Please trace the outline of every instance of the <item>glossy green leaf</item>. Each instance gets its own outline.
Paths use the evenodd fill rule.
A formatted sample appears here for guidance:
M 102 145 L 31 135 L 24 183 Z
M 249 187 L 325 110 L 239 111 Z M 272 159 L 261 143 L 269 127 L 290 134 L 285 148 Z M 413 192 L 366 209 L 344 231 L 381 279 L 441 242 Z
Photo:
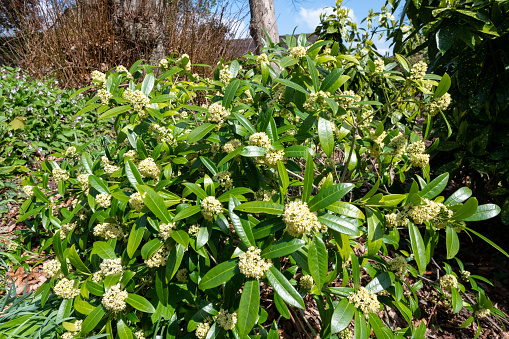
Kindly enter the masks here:
M 230 280 L 234 276 L 240 272 L 236 260 L 228 260 L 230 261 L 223 262 L 212 268 L 206 273 L 200 281 L 199 286 L 200 290 L 205 290 L 213 288 L 218 286 Z
M 348 298 L 343 298 L 336 307 L 332 316 L 331 321 L 331 332 L 336 333 L 340 332 L 348 327 L 354 316 L 355 312 L 355 308 L 353 304 L 349 303 Z
M 494 217 L 498 215 L 501 211 L 500 207 L 494 204 L 486 204 L 478 206 L 478 207 L 475 213 L 469 217 L 465 219 L 462 220 L 466 221 L 477 221 L 486 220 Z
M 245 282 L 241 297 L 238 312 L 238 316 L 237 327 L 241 336 L 246 337 L 256 323 L 260 304 L 260 288 L 259 281 L 255 279 L 251 279 Z
M 131 293 L 129 293 L 127 298 L 125 300 L 127 303 L 136 309 L 143 312 L 148 313 L 154 313 L 155 309 L 151 303 L 145 298 L 139 295 Z
M 285 277 L 282 273 L 273 266 L 271 266 L 267 272 L 266 270 L 266 276 L 269 282 L 273 287 L 274 289 L 284 301 L 290 305 L 294 306 L 298 308 L 304 309 L 305 307 L 304 301 L 300 295 Z
M 347 220 L 336 216 L 331 214 L 325 214 L 318 217 L 319 222 L 335 231 L 345 234 L 349 235 L 358 236 L 360 235 L 360 231 L 358 230 L 357 226 L 353 224 Z
M 448 183 L 449 179 L 449 174 L 447 173 L 443 173 L 428 184 L 419 192 L 419 196 L 422 198 L 432 199 L 438 195 L 444 190 Z
M 84 273 L 89 274 L 91 273 L 87 267 L 83 262 L 76 251 L 74 243 L 69 250 L 67 258 L 68 258 L 72 265 L 74 267 L 79 271 Z
M 462 187 L 452 194 L 444 203 L 444 205 L 449 206 L 451 206 L 456 205 L 465 201 L 472 195 L 472 190 L 467 187 Z
M 108 186 L 103 180 L 98 177 L 94 175 L 89 175 L 88 178 L 90 185 L 98 191 L 98 192 L 103 193 L 109 195 L 111 195 L 111 193 L 108 188 Z
M 451 85 L 451 79 L 447 73 L 445 73 L 442 77 L 442 78 L 434 93 L 434 97 L 437 98 L 439 98 L 443 96 L 449 89 Z
M 268 259 L 272 259 L 281 257 L 289 255 L 305 245 L 307 243 L 303 240 L 299 239 L 288 239 L 276 243 L 271 245 L 263 250 L 260 255 L 264 258 Z
M 250 202 L 242 203 L 234 208 L 235 211 L 239 211 L 249 213 L 262 213 L 276 215 L 282 215 L 284 211 L 284 206 L 279 204 L 262 201 L 252 201 Z
M 93 247 L 92 254 L 96 254 L 103 259 L 116 259 L 116 255 L 114 250 L 108 243 L 101 241 L 98 241 L 94 242 Z
M 157 250 L 163 246 L 163 243 L 157 238 L 151 240 L 144 245 L 141 250 L 141 254 L 143 259 L 148 260 Z
M 340 184 L 336 184 L 330 187 L 320 190 L 319 192 L 308 204 L 309 209 L 313 212 L 323 209 L 336 202 L 344 196 L 351 190 L 353 189 L 354 185 L 350 183 L 342 183 Z
M 206 123 L 202 125 L 201 125 L 194 129 L 189 133 L 187 137 L 187 141 L 189 144 L 193 144 L 198 141 L 204 139 L 206 135 L 216 127 L 216 124 Z
M 85 319 L 82 324 L 81 331 L 83 333 L 87 333 L 92 332 L 106 314 L 106 311 L 102 305 L 101 303 L 100 305 L 95 308 Z
M 240 203 L 234 196 L 230 196 L 229 203 L 229 212 L 231 221 L 239 237 L 244 244 L 248 247 L 252 246 L 256 246 L 251 226 L 246 218 L 243 218 L 233 211 Z
M 327 250 L 323 241 L 320 237 L 315 235 L 315 236 L 309 246 L 308 253 L 308 265 L 310 273 L 314 281 L 319 291 L 324 284 L 327 276 L 328 268 L 328 255 Z
M 163 198 L 150 187 L 145 185 L 138 185 L 138 189 L 140 193 L 144 203 L 156 217 L 164 223 L 169 224 L 173 221 L 165 205 Z
M 319 116 L 318 123 L 318 133 L 320 144 L 327 157 L 330 157 L 334 149 L 334 134 L 332 129 L 330 120 L 325 119 Z
M 137 189 L 138 184 L 143 185 L 143 180 L 135 164 L 130 160 L 128 160 L 125 167 L 126 175 L 133 188 Z
M 414 224 L 410 222 L 408 228 L 409 228 L 409 232 L 412 251 L 413 254 L 418 267 L 419 272 L 421 275 L 424 274 L 427 265 L 426 258 L 426 250 L 423 239 L 418 228 Z
M 472 216 L 477 211 L 478 205 L 477 199 L 473 197 L 471 197 L 456 211 L 452 217 L 452 219 L 457 220 L 465 220 Z
M 223 106 L 227 109 L 229 109 L 229 107 L 232 101 L 235 96 L 235 94 L 240 85 L 240 80 L 236 79 L 233 79 L 228 85 L 226 89 L 225 88 L 225 93 L 223 99 Z
M 99 115 L 98 120 L 101 120 L 111 118 L 116 116 L 120 114 L 128 111 L 133 109 L 133 107 L 131 106 L 117 106 L 105 112 L 100 116 Z
M 190 217 L 196 214 L 201 212 L 201 208 L 199 205 L 195 205 L 193 206 L 189 206 L 185 208 L 178 213 L 177 213 L 173 219 L 174 222 L 183 219 Z
M 452 226 L 448 224 L 446 228 L 446 241 L 447 255 L 447 259 L 452 259 L 458 253 L 460 246 L 459 239 L 455 230 Z

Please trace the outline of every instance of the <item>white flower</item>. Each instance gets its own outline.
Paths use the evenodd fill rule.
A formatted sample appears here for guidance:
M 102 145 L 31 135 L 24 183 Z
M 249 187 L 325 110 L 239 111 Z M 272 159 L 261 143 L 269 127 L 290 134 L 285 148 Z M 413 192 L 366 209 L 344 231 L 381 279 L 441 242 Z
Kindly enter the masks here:
M 428 66 L 425 61 L 419 61 L 418 63 L 414 64 L 411 70 L 411 72 L 410 79 L 417 80 L 422 80 L 426 74 L 426 73 Z
M 221 186 L 227 190 L 231 189 L 233 186 L 233 181 L 231 178 L 231 173 L 227 171 L 221 171 L 213 175 L 213 181 L 219 182 Z
M 300 279 L 299 284 L 304 290 L 311 290 L 312 286 L 313 288 L 314 283 L 313 279 L 311 275 L 305 275 Z
M 208 109 L 209 116 L 209 120 L 212 122 L 222 124 L 226 118 L 230 115 L 230 112 L 224 107 L 220 101 L 219 101 L 210 105 Z
M 223 146 L 223 150 L 227 153 L 230 153 L 234 151 L 238 148 L 242 146 L 242 144 L 239 140 L 235 139 L 233 139 L 229 141 Z
M 454 287 L 455 288 L 457 288 L 458 284 L 457 278 L 453 275 L 451 274 L 447 274 L 441 277 L 440 278 L 440 286 L 445 290 L 449 290 Z
M 318 221 L 316 214 L 311 212 L 310 211 L 306 203 L 299 200 L 296 200 L 289 203 L 285 206 L 285 210 L 283 216 L 283 220 L 286 225 L 286 231 L 291 235 L 295 237 L 299 237 L 304 234 L 309 233 L 313 229 L 319 232 L 324 228 Z
M 254 278 L 259 280 L 265 276 L 265 273 L 272 265 L 271 261 L 263 259 L 260 255 L 262 249 L 258 249 L 251 245 L 248 250 L 248 251 L 238 256 L 240 259 L 238 264 L 241 273 L 248 277 Z
M 139 212 L 143 209 L 144 205 L 143 199 L 145 197 L 146 193 L 143 194 L 143 198 L 141 195 L 138 191 L 130 196 L 129 202 L 130 206 L 138 212 Z
M 82 187 L 83 190 L 86 190 L 90 188 L 90 183 L 89 185 L 88 176 L 89 178 L 90 174 L 79 174 L 77 178 L 78 181 Z
M 171 223 L 167 224 L 165 223 L 161 223 L 159 226 L 160 231 L 159 232 L 158 236 L 164 241 L 166 241 L 169 237 L 170 239 L 171 232 L 176 229 L 176 227 L 175 223 Z
M 124 238 L 125 234 L 120 226 L 112 223 L 106 223 L 108 222 L 100 224 L 99 224 L 94 227 L 94 232 L 92 233 L 96 236 L 100 236 L 106 239 L 106 240 L 112 238 Z
M 210 324 L 207 322 L 203 322 L 199 324 L 196 329 L 195 334 L 198 339 L 205 339 L 209 330 L 210 330 Z
M 365 287 L 361 287 L 357 292 L 352 292 L 348 297 L 350 303 L 354 304 L 355 307 L 359 309 L 364 313 L 366 317 L 371 313 L 378 311 L 380 307 L 380 303 L 377 299 L 376 294 L 369 292 Z
M 62 278 L 55 286 L 54 289 L 54 293 L 58 296 L 65 299 L 71 299 L 79 295 L 80 291 L 80 290 L 74 287 L 75 286 L 75 282 L 74 280 L 70 280 L 66 278 Z
M 399 277 L 400 278 L 404 278 L 408 270 L 407 262 L 404 257 L 400 256 L 397 257 L 388 262 L 388 266 L 389 270 L 395 274 L 395 276 Z
M 223 328 L 224 330 L 229 331 L 227 330 L 232 330 L 237 322 L 237 314 L 238 313 L 234 312 L 230 314 L 225 310 L 221 308 L 219 312 L 215 317 L 215 319 L 219 326 Z
M 307 49 L 305 47 L 301 46 L 295 46 L 297 47 L 292 47 L 289 51 L 289 55 L 294 58 L 299 59 L 304 57 L 305 56 L 306 56 Z
M 138 166 L 139 171 L 142 176 L 147 177 L 154 179 L 158 179 L 161 173 L 161 171 L 160 167 L 156 164 L 152 158 L 146 158 L 139 163 Z
M 188 270 L 184 268 L 179 270 L 178 271 L 176 274 L 176 278 L 178 281 L 183 283 L 187 282 L 188 276 L 187 277 L 188 271 Z
M 69 175 L 68 172 L 59 168 L 54 168 L 52 171 L 53 176 L 53 180 L 56 182 L 63 180 L 65 181 L 69 179 Z
M 164 266 L 166 265 L 168 257 L 168 255 L 170 251 L 167 245 L 164 245 L 158 249 L 149 259 L 145 260 L 145 264 L 150 268 Z
M 26 196 L 27 195 L 28 197 L 32 197 L 34 193 L 33 192 L 33 186 L 27 185 L 28 186 L 23 186 L 23 190 Z
M 138 90 L 133 91 L 129 89 L 126 89 L 123 94 L 123 96 L 125 99 L 130 101 L 133 106 L 134 110 L 134 111 L 138 112 L 140 119 L 143 119 L 148 116 L 148 113 L 143 109 L 149 107 L 150 107 L 150 100 L 142 91 Z
M 111 195 L 105 193 L 101 193 L 97 195 L 96 196 L 95 198 L 97 203 L 102 207 L 106 209 L 107 208 L 111 206 Z
M 250 145 L 267 148 L 268 150 L 271 146 L 271 141 L 268 136 L 265 132 L 259 132 L 252 134 L 249 138 L 249 145 Z
M 128 292 L 120 289 L 120 284 L 116 284 L 111 287 L 103 296 L 102 301 L 103 306 L 109 311 L 112 311 L 116 313 L 125 309 L 126 308 L 126 304 L 125 300 L 128 296 Z
M 222 211 L 222 206 L 221 202 L 214 197 L 212 196 L 208 196 L 202 200 L 201 203 L 201 211 L 205 219 L 211 221 L 213 220 L 213 216 L 221 213 Z
M 76 151 L 76 147 L 74 146 L 70 146 L 66 149 L 65 156 L 69 158 L 73 158 L 77 156 Z

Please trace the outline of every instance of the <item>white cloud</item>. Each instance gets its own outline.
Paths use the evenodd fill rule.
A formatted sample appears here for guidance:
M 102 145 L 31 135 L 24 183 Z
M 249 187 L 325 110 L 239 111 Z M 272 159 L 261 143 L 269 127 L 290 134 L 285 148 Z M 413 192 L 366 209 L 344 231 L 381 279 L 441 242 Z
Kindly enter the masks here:
M 333 7 L 316 8 L 316 9 L 312 8 L 308 9 L 301 7 L 297 16 L 296 19 L 297 22 L 303 24 L 305 27 L 302 28 L 309 30 L 310 32 L 315 30 L 315 29 L 320 23 L 320 14 L 328 15 L 333 14 Z M 356 18 L 352 9 L 349 9 L 349 17 L 353 22 L 357 22 L 357 18 Z M 349 8 L 343 7 L 345 9 Z

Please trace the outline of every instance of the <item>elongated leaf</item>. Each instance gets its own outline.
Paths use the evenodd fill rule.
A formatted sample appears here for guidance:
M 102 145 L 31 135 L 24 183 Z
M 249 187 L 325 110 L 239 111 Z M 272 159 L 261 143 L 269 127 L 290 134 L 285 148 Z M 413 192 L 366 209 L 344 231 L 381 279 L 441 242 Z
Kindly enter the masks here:
M 355 308 L 353 304 L 350 304 L 348 298 L 343 298 L 339 304 L 335 307 L 331 320 L 331 332 L 336 333 L 340 332 L 348 327 L 354 316 L 355 312 Z
M 338 201 L 328 206 L 327 209 L 335 213 L 352 218 L 359 219 L 365 219 L 365 217 L 361 210 L 357 207 L 356 206 L 346 202 L 340 201 Z
M 240 272 L 236 260 L 231 260 L 219 264 L 208 271 L 202 279 L 200 280 L 199 287 L 201 290 L 205 290 L 213 288 L 218 286 L 230 280 L 234 276 Z
M 353 189 L 354 185 L 350 183 L 343 183 L 339 184 L 336 184 L 327 188 L 323 189 L 309 202 L 308 206 L 311 212 L 317 211 L 327 207 L 332 204 L 338 201 L 344 196 L 351 190 Z
M 447 73 L 445 73 L 442 77 L 442 78 L 434 93 L 434 97 L 437 98 L 439 98 L 443 96 L 449 89 L 451 85 L 451 79 Z
M 73 244 L 70 249 L 68 253 L 68 258 L 71 263 L 77 270 L 87 274 L 91 273 L 87 267 L 82 261 L 75 249 L 75 245 Z
M 283 84 L 288 87 L 292 88 L 300 92 L 305 94 L 309 94 L 309 92 L 304 88 L 298 84 L 290 80 L 279 78 L 275 79 L 276 82 L 279 82 Z
M 323 286 L 327 276 L 328 266 L 328 254 L 325 245 L 323 241 L 320 237 L 315 235 L 309 247 L 308 252 L 308 266 L 312 277 L 318 289 L 320 291 Z
M 169 224 L 173 221 L 165 205 L 163 198 L 158 195 L 151 187 L 144 185 L 138 185 L 138 189 L 142 197 L 144 203 L 156 217 L 164 223 Z
M 463 307 L 463 301 L 460 294 L 459 293 L 458 289 L 453 287 L 451 290 L 452 301 L 453 313 L 454 314 L 458 313 Z
M 312 148 L 300 145 L 296 145 L 285 148 L 285 156 L 288 157 L 305 157 L 307 158 L 308 153 L 312 155 L 316 154 L 315 153 Z
M 153 74 L 151 73 L 147 73 L 142 83 L 141 88 L 141 92 L 142 92 L 148 97 L 153 88 L 155 80 L 155 78 Z
M 111 118 L 116 116 L 120 114 L 128 111 L 133 109 L 133 107 L 131 106 L 117 106 L 105 112 L 100 116 L 99 115 L 98 120 L 101 120 Z
M 187 218 L 201 212 L 201 208 L 199 205 L 195 205 L 193 206 L 189 206 L 182 210 L 176 215 L 175 216 L 173 220 L 175 222 L 179 220 Z
M 343 69 L 334 69 L 333 71 L 328 74 L 322 82 L 320 90 L 324 91 L 325 92 L 333 93 L 345 82 L 350 78 L 348 77 L 342 77 L 342 75 L 344 71 Z
M 465 227 L 465 229 L 481 238 L 482 239 L 495 248 L 507 257 L 509 258 L 509 254 L 500 247 L 490 240 L 481 234 L 467 227 Z
M 393 282 L 392 278 L 391 280 L 391 275 L 387 272 L 383 272 L 375 277 L 373 280 L 366 285 L 366 289 L 372 293 L 378 293 L 388 289 L 388 288 L 392 286 Z
M 279 215 L 283 214 L 284 210 L 284 206 L 279 204 L 266 202 L 262 201 L 252 201 L 250 202 L 242 203 L 234 208 L 235 211 L 239 211 L 249 213 L 262 213 L 275 215 Z
M 239 330 L 239 334 L 243 337 L 247 336 L 255 324 L 256 322 L 260 304 L 260 288 L 258 280 L 253 279 L 245 282 L 240 301 L 238 313 L 238 319 L 237 326 Z
M 307 153 L 307 157 L 305 170 L 303 186 L 302 201 L 307 203 L 310 199 L 313 186 L 314 173 L 313 172 L 314 168 L 314 164 L 312 155 L 309 153 Z
M 315 62 L 310 59 L 309 56 L 306 56 L 307 61 L 308 65 L 308 69 L 312 80 L 313 87 L 315 92 L 318 92 L 320 87 L 319 76 L 318 72 L 316 68 Z
M 157 250 L 163 246 L 163 243 L 157 238 L 151 240 L 145 244 L 142 248 L 141 253 L 143 259 L 148 260 Z
M 103 259 L 116 259 L 116 255 L 114 250 L 108 243 L 100 241 L 96 241 L 95 243 L 94 241 L 92 253 L 97 255 Z
M 465 219 L 462 220 L 466 221 L 479 221 L 489 219 L 494 217 L 498 215 L 501 211 L 500 207 L 494 204 L 486 204 L 478 206 L 478 207 L 475 213 L 469 217 Z
M 122 318 L 119 318 L 117 322 L 117 332 L 119 336 L 120 339 L 133 339 L 133 335 L 131 330 L 125 323 Z
M 89 292 L 94 295 L 99 296 L 103 296 L 104 294 L 104 290 L 103 286 L 99 284 L 89 280 L 87 280 L 86 283 L 86 287 Z
M 148 313 L 154 313 L 155 309 L 151 303 L 145 298 L 136 294 L 130 293 L 129 293 L 127 298 L 125 300 L 127 303 L 136 309 L 143 312 Z
M 266 155 L 267 149 L 263 147 L 253 146 L 247 146 L 243 148 L 240 154 L 245 157 L 262 157 Z
M 80 115 L 91 111 L 103 105 L 100 103 L 93 103 L 95 104 L 88 105 L 84 107 L 79 111 L 77 112 L 75 116 L 79 116 Z M 97 100 L 99 99 L 97 96 Z
M 356 226 L 347 220 L 341 218 L 331 214 L 324 214 L 318 218 L 319 222 L 335 231 L 348 235 L 359 236 L 360 232 Z
M 125 167 L 126 175 L 133 188 L 137 189 L 137 184 L 143 185 L 143 181 L 141 175 L 138 170 L 135 164 L 130 160 L 128 160 Z
M 87 153 L 83 152 L 81 157 L 82 163 L 84 167 L 88 173 L 93 175 L 93 163 L 90 157 Z
M 432 199 L 441 193 L 445 188 L 446 187 L 449 180 L 449 174 L 447 173 L 443 173 L 428 184 L 419 192 L 419 196 L 422 198 Z
M 252 134 L 256 133 L 256 130 L 246 117 L 245 118 L 242 114 L 236 113 L 232 113 L 233 117 L 234 115 L 235 117 L 242 126 L 248 130 L 250 134 Z
M 475 197 L 471 197 L 461 206 L 459 210 L 456 211 L 453 216 L 452 219 L 457 220 L 464 220 L 472 216 L 477 211 L 478 205 L 477 199 Z
M 204 123 L 206 124 L 201 125 L 194 129 L 189 134 L 187 138 L 187 143 L 192 144 L 204 138 L 208 133 L 214 129 L 216 125 L 214 124 L 208 123 Z
M 223 106 L 227 109 L 229 108 L 230 104 L 235 96 L 235 94 L 240 85 L 240 80 L 236 79 L 233 79 L 229 84 L 225 90 L 225 93 L 223 99 Z
M 273 266 L 271 266 L 267 272 L 266 270 L 266 276 L 270 283 L 281 298 L 287 303 L 293 306 L 303 309 L 306 307 L 303 300 L 299 293 L 295 289 L 285 277 L 282 273 Z
M 204 199 L 209 195 L 201 188 L 201 187 L 194 183 L 183 183 L 187 188 L 199 198 L 203 200 Z
M 318 134 L 321 146 L 327 157 L 330 157 L 334 149 L 334 134 L 331 125 L 330 121 L 319 116 L 318 125 Z
M 426 250 L 423 239 L 417 227 L 413 223 L 409 223 L 409 232 L 412 251 L 420 273 L 421 275 L 424 274 L 426 267 Z
M 459 250 L 460 245 L 459 240 L 459 239 L 455 230 L 451 225 L 447 225 L 446 230 L 446 241 L 447 255 L 447 259 L 451 259 L 455 257 Z
M 145 225 L 147 218 L 145 214 L 142 218 L 137 219 L 136 223 L 133 226 L 129 235 L 127 246 L 127 253 L 130 259 L 132 258 L 142 241 L 145 230 Z
M 368 227 L 368 255 L 375 255 L 380 249 L 383 244 L 383 230 L 382 226 L 383 224 L 377 211 L 370 208 L 366 208 Z
M 268 247 L 262 251 L 260 255 L 264 258 L 271 259 L 286 256 L 294 252 L 305 245 L 307 243 L 300 239 L 292 239 L 290 240 L 284 240 L 274 244 Z
M 94 175 L 89 175 L 88 178 L 90 185 L 95 188 L 98 192 L 103 193 L 109 195 L 111 195 L 111 193 L 108 188 L 108 185 L 101 179 Z
M 467 187 L 462 187 L 452 194 L 443 204 L 447 206 L 452 205 L 456 205 L 466 200 L 472 195 L 472 191 Z
M 187 248 L 189 244 L 189 237 L 188 233 L 182 230 L 179 230 L 171 232 L 171 236 L 176 242 L 180 244 L 185 248 Z
M 255 242 L 251 227 L 248 221 L 244 218 L 242 218 L 234 212 L 235 207 L 241 204 L 234 196 L 230 196 L 229 203 L 229 212 L 231 221 L 239 237 L 242 241 L 247 247 L 254 246 L 256 245 Z
M 102 305 L 101 303 L 100 305 L 95 308 L 85 319 L 82 324 L 81 332 L 83 333 L 87 333 L 92 332 L 106 314 L 106 311 Z

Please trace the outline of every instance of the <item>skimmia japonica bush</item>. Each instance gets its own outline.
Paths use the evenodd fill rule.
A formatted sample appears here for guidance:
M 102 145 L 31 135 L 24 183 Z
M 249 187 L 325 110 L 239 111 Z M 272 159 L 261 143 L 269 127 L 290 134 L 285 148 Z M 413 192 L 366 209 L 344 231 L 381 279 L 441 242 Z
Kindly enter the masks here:
M 98 158 L 74 149 L 62 162 L 44 161 L 41 172 L 33 174 L 23 182 L 30 198 L 25 202 L 23 221 L 32 218 L 33 227 L 45 227 L 51 234 L 55 259 L 45 264 L 44 269 L 51 277 L 37 292 L 42 305 L 51 301 L 59 310 L 63 338 L 82 338 L 102 334 L 127 338 L 163 337 L 210 338 L 278 337 L 277 325 L 263 308 L 270 303 L 284 319 L 306 307 L 305 299 L 314 302 L 320 314 L 320 337 L 326 338 L 337 332 L 346 339 L 353 330 L 358 338 L 368 338 L 372 329 L 377 337 L 392 335 L 419 338 L 425 333 L 424 322 L 416 329 L 411 320 L 419 317 L 418 294 L 424 273 L 442 233 L 446 240 L 448 258 L 453 258 L 459 250 L 458 232 L 473 232 L 465 222 L 487 219 L 499 213 L 497 205 L 479 205 L 468 188 L 462 188 L 446 199 L 440 195 L 448 183 L 447 173 L 431 180 L 429 173 L 429 155 L 422 137 L 430 133 L 414 120 L 434 113 L 430 108 L 445 95 L 449 83 L 426 73 L 419 64 L 404 74 L 391 70 L 396 66 L 377 58 L 363 65 L 356 57 L 338 54 L 338 46 L 325 40 L 310 46 L 304 36 L 287 40 L 288 50 L 271 43 L 260 56 L 247 55 L 241 62 L 219 63 L 212 80 L 193 75 L 189 58 L 165 59 L 156 67 L 137 63 L 128 71 L 124 69 L 92 74 L 97 95 L 81 112 L 98 111 L 100 120 L 114 118 L 116 141 L 108 145 Z M 464 306 L 460 293 L 465 291 L 449 266 L 450 276 L 435 283 L 449 297 L 456 313 Z M 395 331 L 379 317 L 388 307 L 402 314 L 409 325 Z M 355 92 L 349 89 L 350 72 L 363 73 L 366 80 Z M 394 183 L 402 180 L 406 185 L 406 192 L 390 193 Z M 477 306 L 497 314 L 486 295 Z M 395 104 L 409 114 L 391 116 Z M 58 182 L 58 193 L 48 190 L 50 181 Z M 59 208 L 59 202 L 73 200 L 69 208 Z M 467 278 L 475 285 L 475 275 Z

